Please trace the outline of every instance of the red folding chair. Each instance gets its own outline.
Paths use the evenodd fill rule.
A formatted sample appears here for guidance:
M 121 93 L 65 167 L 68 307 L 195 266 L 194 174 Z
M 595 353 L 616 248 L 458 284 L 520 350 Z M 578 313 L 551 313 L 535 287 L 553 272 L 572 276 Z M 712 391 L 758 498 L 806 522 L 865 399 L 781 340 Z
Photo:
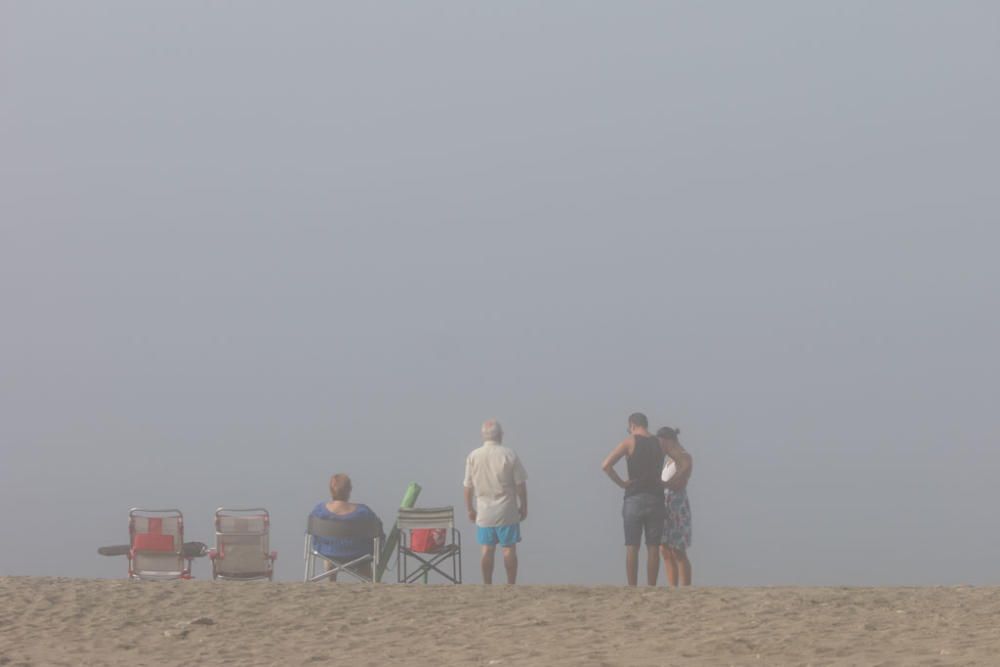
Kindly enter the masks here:
M 157 510 L 134 508 L 129 511 L 129 528 L 130 542 L 128 554 L 129 578 L 134 579 L 152 580 L 191 579 L 191 558 L 185 554 L 183 535 L 183 517 L 181 512 L 175 509 Z

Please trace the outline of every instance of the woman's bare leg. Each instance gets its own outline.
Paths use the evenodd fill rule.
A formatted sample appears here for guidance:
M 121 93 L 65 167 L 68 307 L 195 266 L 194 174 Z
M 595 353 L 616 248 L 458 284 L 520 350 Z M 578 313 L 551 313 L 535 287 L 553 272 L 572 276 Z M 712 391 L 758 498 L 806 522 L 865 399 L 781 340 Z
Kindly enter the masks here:
M 684 586 L 690 586 L 692 581 L 692 568 L 685 549 L 672 549 L 673 555 L 676 562 L 679 574 L 680 584 Z
M 668 583 L 669 586 L 677 587 L 679 579 L 678 563 L 674 557 L 673 551 L 665 545 L 661 545 L 660 549 L 663 560 Z

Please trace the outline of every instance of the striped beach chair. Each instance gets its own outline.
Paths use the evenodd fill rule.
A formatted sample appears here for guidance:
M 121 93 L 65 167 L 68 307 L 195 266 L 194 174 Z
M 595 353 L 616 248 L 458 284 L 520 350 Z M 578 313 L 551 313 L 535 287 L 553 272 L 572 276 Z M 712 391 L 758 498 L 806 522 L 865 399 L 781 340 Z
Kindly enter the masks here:
M 216 547 L 208 552 L 212 563 L 213 579 L 236 580 L 250 580 L 273 579 L 274 563 L 277 557 L 277 551 L 270 551 L 269 542 L 270 519 L 268 510 L 261 508 L 220 508 L 215 513 Z

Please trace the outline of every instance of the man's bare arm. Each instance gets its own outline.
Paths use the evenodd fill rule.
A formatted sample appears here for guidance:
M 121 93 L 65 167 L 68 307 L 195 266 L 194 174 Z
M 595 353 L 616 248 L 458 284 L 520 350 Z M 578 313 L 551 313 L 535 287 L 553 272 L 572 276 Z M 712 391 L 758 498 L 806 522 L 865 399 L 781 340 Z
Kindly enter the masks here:
M 630 439 L 626 439 L 613 449 L 611 453 L 606 458 L 602 464 L 602 469 L 613 482 L 618 486 L 624 489 L 628 489 L 629 483 L 621 478 L 614 468 L 615 465 L 620 459 L 628 454 L 633 441 Z
M 527 519 L 528 513 L 528 506 L 527 487 L 525 482 L 521 484 L 517 485 L 517 493 L 519 498 L 521 519 L 522 521 Z
M 473 505 L 473 487 L 464 487 L 464 495 L 467 512 L 470 521 L 475 522 L 477 517 L 477 513 Z

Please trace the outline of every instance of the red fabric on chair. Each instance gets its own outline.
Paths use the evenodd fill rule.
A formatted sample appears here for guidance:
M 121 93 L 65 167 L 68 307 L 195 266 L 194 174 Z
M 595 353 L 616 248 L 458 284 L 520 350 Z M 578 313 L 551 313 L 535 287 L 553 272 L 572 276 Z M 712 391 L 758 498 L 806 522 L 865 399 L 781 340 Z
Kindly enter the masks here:
M 140 533 L 135 535 L 133 542 L 133 549 L 139 551 L 153 551 L 174 552 L 174 537 L 170 535 L 151 533 Z
M 411 530 L 411 543 L 410 547 L 412 551 L 422 553 L 431 553 L 439 550 L 446 544 L 446 529 L 415 528 Z

